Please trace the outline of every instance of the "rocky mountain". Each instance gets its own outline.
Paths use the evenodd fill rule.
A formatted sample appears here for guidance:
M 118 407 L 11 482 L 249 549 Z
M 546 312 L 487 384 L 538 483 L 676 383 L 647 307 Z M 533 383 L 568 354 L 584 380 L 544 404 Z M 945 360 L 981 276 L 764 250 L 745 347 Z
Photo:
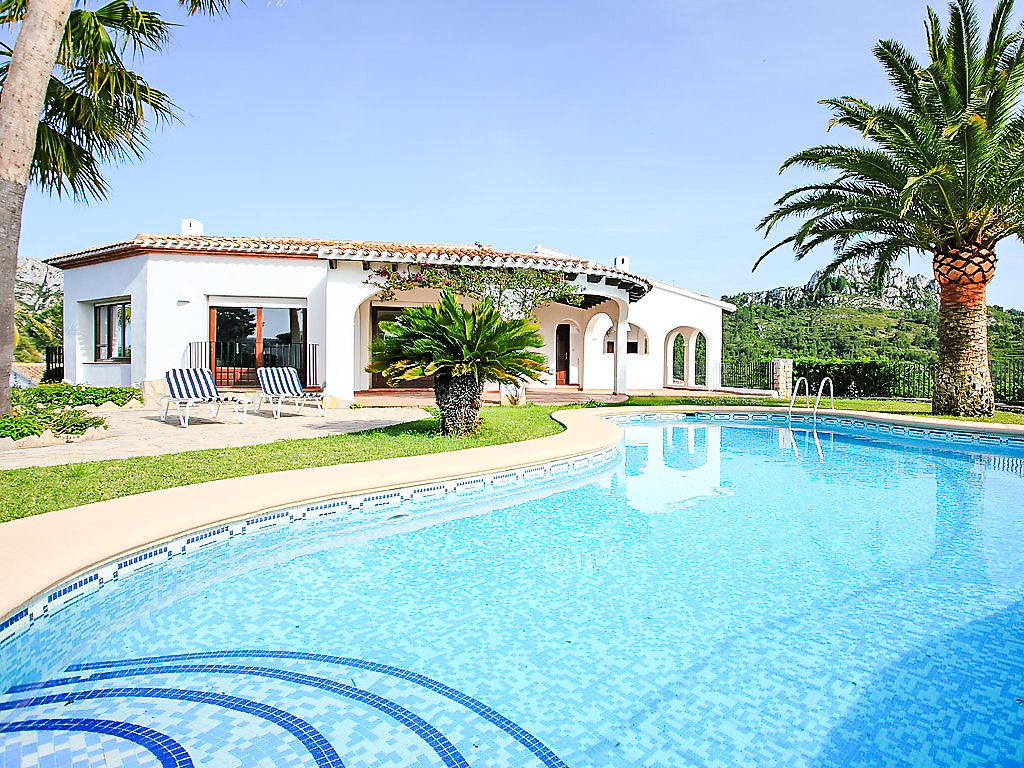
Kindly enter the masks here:
M 55 305 L 63 298 L 63 275 L 62 271 L 35 259 L 23 259 L 18 262 L 15 293 L 17 302 L 32 311 L 39 311 Z
M 898 268 L 892 268 L 879 292 L 871 286 L 871 267 L 867 265 L 846 264 L 826 279 L 821 271 L 815 272 L 803 287 L 781 287 L 769 290 L 741 294 L 725 299 L 740 306 L 765 306 L 780 309 L 804 307 L 841 306 L 882 309 L 936 309 L 938 300 L 938 286 L 936 281 L 922 275 L 910 275 Z

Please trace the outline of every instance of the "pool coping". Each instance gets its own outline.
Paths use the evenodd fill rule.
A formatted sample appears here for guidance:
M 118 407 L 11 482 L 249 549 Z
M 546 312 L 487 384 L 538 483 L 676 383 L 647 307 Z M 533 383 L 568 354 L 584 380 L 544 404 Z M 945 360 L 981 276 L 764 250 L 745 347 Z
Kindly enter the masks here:
M 245 476 L 143 493 L 0 523 L 0 622 L 6 619 L 45 592 L 113 560 L 186 535 L 267 512 L 318 501 L 514 470 L 592 453 L 619 445 L 623 436 L 622 428 L 603 417 L 662 412 L 685 413 L 787 413 L 789 408 L 766 406 L 680 406 L 623 406 L 565 409 L 552 415 L 566 430 L 556 435 L 513 443 L 422 455 Z M 850 418 L 868 422 L 1006 437 L 1024 437 L 1024 425 L 989 424 L 904 415 L 842 410 L 819 409 L 819 416 Z M 794 407 L 793 414 L 811 415 L 811 409 Z

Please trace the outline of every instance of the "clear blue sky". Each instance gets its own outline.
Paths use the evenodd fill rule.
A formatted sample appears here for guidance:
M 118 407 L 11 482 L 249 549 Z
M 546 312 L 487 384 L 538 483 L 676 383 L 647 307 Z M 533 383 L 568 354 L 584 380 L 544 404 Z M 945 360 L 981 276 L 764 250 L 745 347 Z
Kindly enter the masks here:
M 84 205 L 31 193 L 26 209 L 21 255 L 39 257 L 132 237 L 136 232 L 177 232 L 181 217 L 201 218 L 208 234 L 484 243 L 506 250 L 527 250 L 538 244 L 608 263 L 618 254 L 630 255 L 634 271 L 712 295 L 801 283 L 828 260 L 828 251 L 795 264 L 789 252 L 778 252 L 751 275 L 750 267 L 765 245 L 755 226 L 779 195 L 808 176 L 776 170 L 792 152 L 826 140 L 827 111 L 816 100 L 845 94 L 888 102 L 888 87 L 870 49 L 879 38 L 897 38 L 922 54 L 925 3 L 914 0 L 613 0 L 519 0 L 502 4 L 477 0 L 289 0 L 280 4 L 252 0 L 223 19 L 184 19 L 171 47 L 140 65 L 154 85 L 168 91 L 183 110 L 183 122 L 157 132 L 145 161 L 108 171 L 113 191 L 108 201 Z M 1024 246 L 1004 240 L 990 302 L 1023 307 Z M 171 0 L 148 0 L 152 7 L 172 10 Z M 928 272 L 928 263 L 916 256 L 911 269 Z M 855 138 L 838 129 L 827 140 Z M 980 0 L 986 18 L 993 0 Z

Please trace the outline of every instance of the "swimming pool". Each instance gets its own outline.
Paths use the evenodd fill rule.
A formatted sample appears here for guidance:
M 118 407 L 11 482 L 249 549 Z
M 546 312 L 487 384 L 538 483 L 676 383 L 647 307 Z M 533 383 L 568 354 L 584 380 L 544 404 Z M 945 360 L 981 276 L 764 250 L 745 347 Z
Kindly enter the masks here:
M 299 766 L 734 766 L 1021 765 L 1024 752 L 1024 449 L 959 435 L 897 434 L 854 422 L 788 426 L 764 420 L 667 415 L 626 423 L 621 456 L 535 486 L 525 476 L 494 493 L 441 494 L 418 505 L 400 499 L 372 524 L 337 515 L 230 536 L 211 530 L 208 545 L 108 581 L 0 646 L 0 765 L 104 765 L 105 754 L 130 765 Z

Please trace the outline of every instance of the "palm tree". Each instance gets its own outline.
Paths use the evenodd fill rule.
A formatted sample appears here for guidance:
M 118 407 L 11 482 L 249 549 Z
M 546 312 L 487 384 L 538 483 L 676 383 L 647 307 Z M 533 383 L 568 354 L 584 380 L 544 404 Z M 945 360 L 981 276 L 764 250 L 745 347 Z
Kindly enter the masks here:
M 504 320 L 490 298 L 481 299 L 470 309 L 464 309 L 452 292 L 444 291 L 437 306 L 407 308 L 394 322 L 380 322 L 381 335 L 374 342 L 369 372 L 379 373 L 393 386 L 401 381 L 433 375 L 435 398 L 439 408 L 442 434 L 460 436 L 470 433 L 478 425 L 483 387 L 486 382 L 517 384 L 523 380 L 536 380 L 546 372 L 546 359 L 532 350 L 544 345 L 537 326 L 525 319 Z
M 72 47 L 64 46 L 75 0 L 0 0 L 0 16 L 8 26 L 18 26 L 17 40 L 11 53 L 0 103 L 0 416 L 10 412 L 9 367 L 13 356 L 15 275 L 25 193 L 34 167 L 42 181 L 44 165 L 34 165 L 40 123 L 55 67 L 64 63 L 60 54 L 85 55 L 98 43 L 102 44 L 104 35 L 93 26 L 89 35 L 72 39 Z M 189 13 L 215 13 L 226 10 L 230 0 L 176 0 Z M 73 165 L 63 166 L 70 172 L 56 177 L 65 179 L 76 195 L 103 192 L 88 184 L 89 168 L 87 159 L 77 172 L 85 186 L 75 187 L 71 181 L 76 172 Z M 139 147 L 137 140 L 126 144 L 106 145 L 113 154 Z M 109 159 L 110 154 L 103 154 L 101 143 L 91 149 L 102 159 Z M 158 46 L 141 44 L 133 49 L 139 53 Z M 114 78 L 119 72 L 107 70 L 106 76 Z M 129 10 L 138 13 L 133 4 L 127 3 Z
M 49 344 L 53 342 L 55 338 L 54 330 L 41 313 L 34 313 L 21 306 L 15 308 L 15 324 L 14 343 L 15 357 L 21 362 L 39 362 L 42 358 L 42 352 L 36 340 Z
M 165 93 L 151 87 L 143 78 L 127 69 L 120 52 L 126 49 L 137 51 L 158 50 L 169 41 L 169 26 L 157 14 L 137 9 L 129 0 L 114 0 L 94 11 L 76 9 L 71 12 L 58 53 L 58 65 L 51 75 L 36 137 L 30 180 L 42 188 L 60 195 L 69 192 L 78 199 L 105 197 L 107 187 L 100 170 L 103 162 L 142 157 L 151 117 L 157 122 L 174 119 L 174 107 Z M 0 90 L 6 85 L 9 63 L 0 63 Z M 0 15 L 0 26 L 17 23 L 17 15 Z M 10 58 L 12 49 L 0 43 L 0 58 Z
M 774 250 L 791 243 L 798 261 L 826 242 L 833 245 L 835 256 L 826 273 L 847 262 L 872 261 L 878 284 L 898 259 L 916 252 L 929 255 L 940 288 L 939 355 L 932 407 L 935 414 L 990 416 L 994 414 L 994 397 L 988 363 L 986 287 L 996 272 L 995 244 L 1006 237 L 1024 237 L 1024 116 L 1018 107 L 1024 78 L 1023 33 L 1009 31 L 1013 0 L 998 1 L 987 38 L 983 39 L 972 0 L 956 0 L 950 4 L 947 29 L 929 7 L 926 27 L 929 61 L 924 67 L 897 41 L 882 41 L 873 49 L 896 93 L 899 104 L 878 107 L 852 97 L 825 100 L 834 116 L 829 126 L 843 125 L 859 131 L 866 146 L 825 145 L 801 151 L 783 163 L 782 170 L 794 165 L 835 172 L 833 180 L 802 186 L 785 194 L 758 227 L 768 235 L 780 221 L 796 217 L 804 219 L 796 231 L 763 254 L 755 266 Z

